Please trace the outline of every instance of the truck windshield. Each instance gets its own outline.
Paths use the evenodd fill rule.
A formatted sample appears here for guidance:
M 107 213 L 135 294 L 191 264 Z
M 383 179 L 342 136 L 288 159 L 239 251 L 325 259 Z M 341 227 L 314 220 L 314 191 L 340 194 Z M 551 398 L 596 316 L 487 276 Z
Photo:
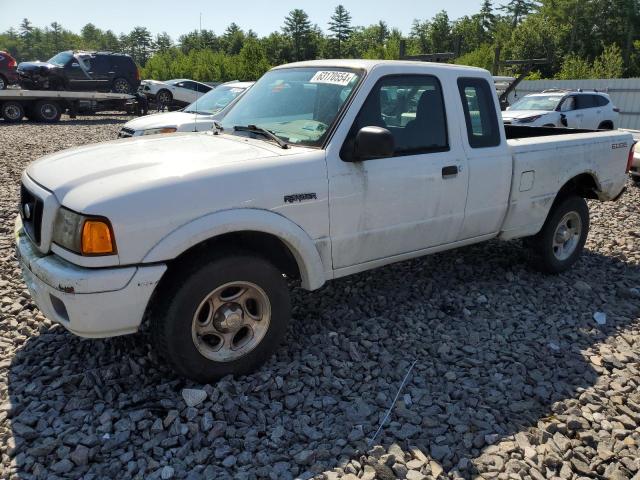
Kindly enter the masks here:
M 245 88 L 235 87 L 231 85 L 224 86 L 219 86 L 204 95 L 195 102 L 186 107 L 184 111 L 188 113 L 208 114 L 212 115 L 220 111 L 245 90 Z
M 253 126 L 267 130 L 289 144 L 319 147 L 347 100 L 362 77 L 360 71 L 334 67 L 302 67 L 278 69 L 267 72 L 230 110 L 224 117 L 221 122 L 225 132 L 243 135 L 253 135 L 245 129 L 234 130 L 234 127 Z
M 509 110 L 529 110 L 552 111 L 556 109 L 563 97 L 561 96 L 549 96 L 537 95 L 535 96 L 526 96 L 521 99 L 510 106 Z
M 56 55 L 48 60 L 48 63 L 55 64 L 53 65 L 63 66 L 67 64 L 73 57 L 73 55 L 69 52 L 61 52 Z

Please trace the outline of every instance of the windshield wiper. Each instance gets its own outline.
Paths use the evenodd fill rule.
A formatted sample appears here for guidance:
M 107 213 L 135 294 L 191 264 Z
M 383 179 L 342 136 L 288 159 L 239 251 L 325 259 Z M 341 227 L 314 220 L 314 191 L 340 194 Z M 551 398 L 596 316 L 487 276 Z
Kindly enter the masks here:
M 239 131 L 250 132 L 258 134 L 270 139 L 276 142 L 281 148 L 285 149 L 289 149 L 289 144 L 276 135 L 272 132 L 268 130 L 258 127 L 255 125 L 249 125 L 247 126 L 234 126 L 234 131 Z

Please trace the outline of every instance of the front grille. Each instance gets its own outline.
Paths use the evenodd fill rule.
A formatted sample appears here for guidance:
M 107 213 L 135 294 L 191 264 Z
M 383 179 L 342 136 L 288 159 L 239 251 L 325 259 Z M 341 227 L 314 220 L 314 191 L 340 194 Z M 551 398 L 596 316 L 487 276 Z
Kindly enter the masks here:
M 120 130 L 118 137 L 119 138 L 126 138 L 131 137 L 134 135 L 135 131 L 136 130 L 124 127 Z
M 20 214 L 24 228 L 28 236 L 35 244 L 39 246 L 41 241 L 41 237 L 43 210 L 44 205 L 43 201 L 32 193 L 22 184 L 21 187 Z

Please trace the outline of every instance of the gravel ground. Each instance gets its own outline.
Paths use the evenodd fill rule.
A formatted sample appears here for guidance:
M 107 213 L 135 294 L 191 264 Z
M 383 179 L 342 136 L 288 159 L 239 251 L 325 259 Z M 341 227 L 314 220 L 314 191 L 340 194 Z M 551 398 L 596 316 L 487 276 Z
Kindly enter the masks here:
M 0 478 L 228 478 L 409 479 L 438 478 L 640 478 L 640 321 L 640 248 L 640 190 L 632 186 L 618 203 L 591 204 L 592 229 L 583 258 L 570 273 L 548 278 L 529 269 L 519 243 L 489 243 L 403 263 L 335 281 L 316 292 L 293 291 L 294 317 L 285 345 L 258 373 L 239 379 L 226 378 L 214 385 L 195 385 L 175 377 L 156 362 L 144 334 L 106 340 L 81 340 L 45 319 L 30 300 L 14 257 L 12 234 L 21 171 L 32 159 L 70 146 L 114 138 L 123 118 L 102 116 L 50 125 L 0 125 Z M 406 375 L 408 379 L 388 420 L 374 441 L 370 442 Z M 596 312 L 607 314 L 602 326 L 593 319 Z

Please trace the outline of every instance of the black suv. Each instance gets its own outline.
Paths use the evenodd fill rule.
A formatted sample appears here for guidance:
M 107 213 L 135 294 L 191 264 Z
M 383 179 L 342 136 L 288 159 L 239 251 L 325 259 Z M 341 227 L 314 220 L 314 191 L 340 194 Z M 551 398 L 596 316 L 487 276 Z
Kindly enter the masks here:
M 66 51 L 57 54 L 46 62 L 23 62 L 19 64 L 17 70 L 21 87 L 28 89 L 62 90 L 83 91 L 99 91 L 123 93 L 133 93 L 138 89 L 140 82 L 140 77 L 138 69 L 132 58 L 128 55 L 108 52 L 80 52 Z

